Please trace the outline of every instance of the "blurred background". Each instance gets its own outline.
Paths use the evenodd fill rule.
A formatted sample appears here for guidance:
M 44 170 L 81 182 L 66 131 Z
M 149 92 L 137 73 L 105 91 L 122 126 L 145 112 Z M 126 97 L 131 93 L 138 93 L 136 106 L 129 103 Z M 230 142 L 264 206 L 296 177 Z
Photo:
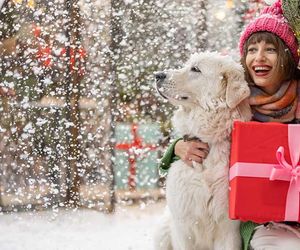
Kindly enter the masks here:
M 170 139 L 174 136 L 170 122 L 172 107 L 155 94 L 153 73 L 164 69 L 181 67 L 193 52 L 209 50 L 231 55 L 238 61 L 237 44 L 242 27 L 253 18 L 266 3 L 261 0 L 66 0 L 1 0 L 0 25 L 0 115 L 0 212 L 36 211 L 48 208 L 90 208 L 109 213 L 114 212 L 116 204 L 131 204 L 164 199 L 164 178 L 159 176 L 157 163 Z

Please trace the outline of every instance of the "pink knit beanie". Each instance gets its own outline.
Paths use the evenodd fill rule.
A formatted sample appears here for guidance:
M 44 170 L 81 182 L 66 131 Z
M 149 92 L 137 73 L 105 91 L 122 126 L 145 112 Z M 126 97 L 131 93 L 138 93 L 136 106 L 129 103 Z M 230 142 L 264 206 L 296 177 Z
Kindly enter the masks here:
M 281 6 L 281 1 L 279 0 L 272 5 L 273 6 L 268 6 L 263 9 L 259 17 L 250 22 L 246 27 L 242 33 L 239 44 L 240 54 L 243 55 L 243 48 L 246 41 L 253 33 L 261 31 L 266 31 L 272 33 L 276 35 L 283 40 L 293 56 L 294 59 L 297 65 L 299 61 L 298 47 L 298 43 L 293 31 L 289 25 L 286 19 L 284 18 Z

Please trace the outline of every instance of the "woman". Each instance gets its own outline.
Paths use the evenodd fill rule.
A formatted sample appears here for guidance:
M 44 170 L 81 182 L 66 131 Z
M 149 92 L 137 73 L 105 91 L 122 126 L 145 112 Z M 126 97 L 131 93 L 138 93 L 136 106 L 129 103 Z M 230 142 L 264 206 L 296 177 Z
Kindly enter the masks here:
M 283 16 L 280 1 L 269 7 L 266 7 L 258 18 L 248 24 L 241 36 L 240 41 L 241 62 L 244 67 L 246 80 L 248 81 L 251 91 L 251 95 L 249 100 L 253 113 L 253 120 L 265 122 L 300 123 L 300 75 L 297 67 L 299 60 L 297 40 L 292 30 Z M 266 225 L 259 225 L 252 222 L 247 222 L 241 224 L 241 233 L 243 240 L 244 249 L 287 249 L 292 250 L 300 249 L 300 228 L 298 223 L 269 223 Z M 207 144 L 199 140 L 186 141 L 188 140 L 178 139 L 169 147 L 161 161 L 160 168 L 161 171 L 167 171 L 171 163 L 179 157 L 191 167 L 193 161 L 201 163 L 206 157 L 209 152 L 209 148 Z

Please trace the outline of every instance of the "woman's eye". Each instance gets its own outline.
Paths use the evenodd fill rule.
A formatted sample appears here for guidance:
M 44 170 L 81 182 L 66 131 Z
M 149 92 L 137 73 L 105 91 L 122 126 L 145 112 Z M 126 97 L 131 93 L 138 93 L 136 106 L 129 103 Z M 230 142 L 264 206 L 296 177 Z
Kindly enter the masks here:
M 249 47 L 251 48 L 248 48 L 247 52 L 248 50 L 248 53 L 252 53 L 256 51 L 258 49 L 251 47 L 253 48 Z
M 191 71 L 196 72 L 201 72 L 201 71 L 197 66 L 193 66 L 191 69 Z
M 271 52 L 274 53 L 272 52 L 276 53 L 277 52 L 275 48 L 271 47 L 272 48 L 267 48 L 268 53 L 269 52 Z

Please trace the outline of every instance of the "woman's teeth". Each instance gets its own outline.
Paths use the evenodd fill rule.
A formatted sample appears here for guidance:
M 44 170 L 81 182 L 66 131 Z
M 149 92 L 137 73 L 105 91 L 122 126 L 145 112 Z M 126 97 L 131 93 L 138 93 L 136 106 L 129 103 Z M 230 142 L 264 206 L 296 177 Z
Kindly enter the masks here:
M 257 72 L 264 71 L 268 71 L 271 69 L 269 67 L 259 66 L 255 67 L 254 66 L 254 71 Z

